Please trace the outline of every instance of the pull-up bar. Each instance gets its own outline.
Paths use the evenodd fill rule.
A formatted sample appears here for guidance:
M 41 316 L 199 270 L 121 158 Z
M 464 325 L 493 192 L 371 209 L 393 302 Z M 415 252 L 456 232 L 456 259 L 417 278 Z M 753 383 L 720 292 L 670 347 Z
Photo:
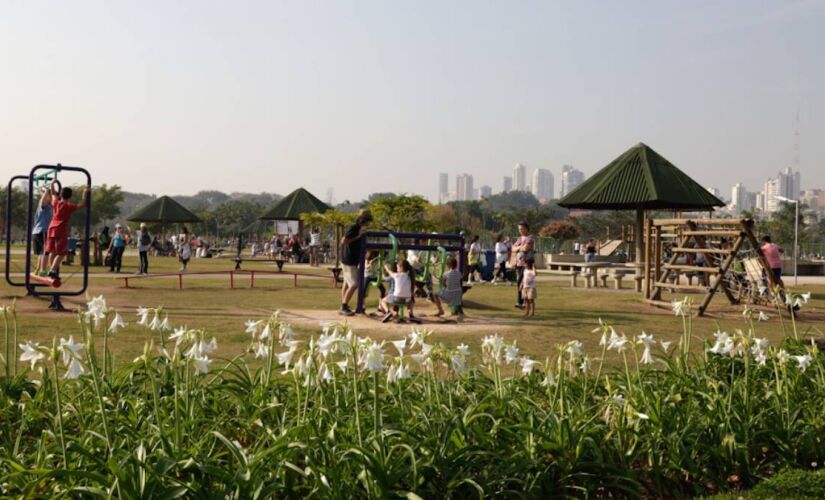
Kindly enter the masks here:
M 465 265 L 465 254 L 464 250 L 465 240 L 463 235 L 459 234 L 396 233 L 387 231 L 368 231 L 365 236 L 365 242 L 361 246 L 361 251 L 359 257 L 358 271 L 359 283 L 356 313 L 365 313 L 364 300 L 366 289 L 365 273 L 366 269 L 366 254 L 368 250 L 373 250 L 397 252 L 398 250 L 437 251 L 443 258 L 447 252 L 457 252 L 459 270 L 463 273 Z M 381 239 L 389 241 L 372 241 L 370 240 Z M 415 241 L 426 241 L 426 243 L 415 243 Z M 408 243 L 401 240 L 414 240 Z

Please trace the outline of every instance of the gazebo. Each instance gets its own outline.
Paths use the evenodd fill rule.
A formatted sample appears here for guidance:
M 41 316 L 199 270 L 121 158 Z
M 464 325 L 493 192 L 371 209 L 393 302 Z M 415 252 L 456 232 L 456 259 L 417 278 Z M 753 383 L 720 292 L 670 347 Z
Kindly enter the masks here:
M 580 185 L 559 201 L 559 205 L 566 208 L 597 210 L 636 210 L 635 251 L 635 263 L 641 267 L 643 256 L 643 229 L 645 212 L 649 210 L 711 211 L 716 207 L 725 206 L 723 202 L 647 145 L 641 142 L 629 149 Z
M 160 224 L 164 226 L 169 223 L 194 223 L 201 222 L 200 218 L 171 197 L 167 196 L 162 196 L 129 215 L 126 220 L 132 222 L 142 222 Z
M 303 223 L 300 217 L 301 214 L 314 212 L 323 213 L 328 210 L 330 207 L 305 189 L 301 187 L 292 192 L 281 200 L 275 205 L 262 214 L 259 219 L 263 220 L 280 221 L 298 221 L 299 225 L 298 234 L 303 236 Z

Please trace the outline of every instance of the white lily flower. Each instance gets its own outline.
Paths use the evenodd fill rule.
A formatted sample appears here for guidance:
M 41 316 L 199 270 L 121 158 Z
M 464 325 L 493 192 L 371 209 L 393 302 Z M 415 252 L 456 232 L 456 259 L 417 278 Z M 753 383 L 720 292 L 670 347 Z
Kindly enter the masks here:
M 167 314 L 158 326 L 158 330 L 163 331 L 168 331 L 172 329 L 169 319 Z
M 580 357 L 583 353 L 583 346 L 582 342 L 578 340 L 575 340 L 568 343 L 564 351 L 572 358 L 576 358 Z
M 160 319 L 159 314 L 157 310 L 155 310 L 154 315 L 152 320 L 148 325 L 151 330 L 158 330 L 160 327 L 162 322 Z
M 46 358 L 45 354 L 40 350 L 39 343 L 30 341 L 24 344 L 18 344 L 22 351 L 20 358 L 21 362 L 31 362 L 31 368 L 33 371 L 37 363 Z
M 650 364 L 654 363 L 654 360 L 651 354 L 651 350 L 650 345 L 645 345 L 642 356 L 641 355 L 640 362 L 642 364 Z
M 649 420 L 650 417 L 647 414 L 639 412 L 636 412 L 636 418 L 638 418 L 640 420 Z
M 290 325 L 286 324 L 281 324 L 279 328 L 279 343 L 283 346 L 287 346 L 294 341 L 296 335 L 294 331 Z M 339 337 L 336 329 L 333 333 L 337 338 Z
M 188 336 L 188 329 L 184 326 L 175 329 L 173 333 L 169 338 L 170 341 L 175 341 L 176 345 L 180 345 Z
M 137 315 L 139 319 L 138 324 L 142 326 L 149 326 L 148 317 L 152 309 L 141 306 L 137 308 Z
M 204 374 L 208 373 L 210 364 L 212 363 L 212 360 L 205 356 L 201 357 L 196 357 L 191 359 L 196 373 L 200 374 Z
M 84 347 L 84 343 L 74 342 L 72 335 L 67 339 L 60 338 L 59 346 L 62 356 L 62 361 L 64 365 L 69 365 L 71 360 L 79 358 L 79 353 Z
M 754 338 L 753 340 L 755 348 L 761 350 L 768 348 L 769 344 L 769 340 L 766 338 Z
M 714 354 L 721 355 L 732 354 L 735 346 L 733 341 L 727 333 L 727 332 L 718 331 L 713 334 L 716 338 L 716 342 L 708 351 Z
M 115 313 L 115 315 L 112 321 L 109 326 L 108 331 L 112 334 L 116 334 L 119 329 L 127 326 L 122 317 L 119 313 Z
M 256 342 L 253 347 L 254 353 L 256 359 L 264 358 L 268 358 L 270 350 L 269 345 L 263 342 Z
M 404 339 L 393 341 L 391 341 L 391 344 L 396 348 L 398 352 L 400 357 L 403 357 L 404 353 L 404 349 L 405 349 L 407 341 L 405 337 Z
M 761 366 L 765 366 L 767 361 L 767 356 L 765 352 L 761 350 L 756 350 L 758 351 L 754 353 L 754 358 L 758 365 Z
M 591 361 L 587 356 L 583 356 L 585 357 L 582 357 L 582 362 L 578 365 L 579 370 L 583 373 L 587 373 L 589 370 L 591 365 Z
M 515 342 L 506 348 L 505 355 L 505 361 L 508 365 L 518 360 L 519 349 L 517 347 Z
M 99 324 L 100 320 L 104 319 L 106 315 L 107 311 L 107 307 L 105 299 L 101 294 L 100 296 L 94 297 L 87 303 L 87 315 L 95 320 L 95 325 Z
M 766 321 L 767 321 L 770 319 L 768 315 L 765 313 L 761 311 L 758 313 L 757 320 L 761 322 Z
M 319 379 L 326 383 L 331 382 L 335 379 L 332 373 L 324 362 L 321 366 L 319 373 Z
M 254 337 L 255 334 L 261 322 L 260 320 L 247 320 L 245 323 L 245 333 L 249 333 L 250 334 Z
M 663 351 L 667 354 L 672 344 L 672 341 L 659 341 Z
M 611 350 L 616 349 L 620 353 L 624 351 L 629 341 L 624 334 L 620 336 L 615 331 L 612 331 L 609 339 L 608 340 L 607 350 Z
M 339 368 L 340 369 L 345 372 L 348 369 L 349 365 L 349 361 L 350 360 L 346 359 L 335 363 Z
M 263 340 L 269 339 L 271 335 L 271 329 L 270 324 L 271 323 L 267 322 L 260 335 L 260 339 Z
M 801 372 L 805 372 L 806 370 L 813 360 L 813 357 L 809 354 L 798 356 L 791 356 L 796 360 L 798 368 Z
M 647 334 L 643 331 L 640 335 L 637 336 L 637 344 L 642 344 L 646 347 L 649 347 L 655 344 L 655 341 L 652 335 Z
M 521 371 L 522 375 L 529 375 L 538 364 L 540 363 L 525 356 L 520 359 Z
M 466 345 L 462 343 L 457 346 L 456 350 L 458 354 L 465 357 L 469 356 L 470 352 L 469 351 L 469 347 Z
M 81 376 L 85 374 L 85 369 L 77 358 L 71 358 L 66 372 L 64 376 L 65 379 L 76 379 Z
M 378 372 L 384 370 L 384 362 L 383 343 L 372 343 L 367 348 L 362 360 L 364 369 L 373 372 Z
M 686 296 L 684 300 L 678 301 L 672 301 L 671 306 L 672 306 L 672 310 L 676 316 L 686 316 L 689 312 L 689 300 Z
M 295 353 L 297 349 L 291 348 L 289 350 L 282 353 L 276 354 L 277 358 L 279 364 L 283 365 L 288 370 Z
M 779 365 L 784 365 L 790 358 L 791 357 L 787 351 L 783 349 L 780 349 L 776 354 L 777 361 L 781 364 Z

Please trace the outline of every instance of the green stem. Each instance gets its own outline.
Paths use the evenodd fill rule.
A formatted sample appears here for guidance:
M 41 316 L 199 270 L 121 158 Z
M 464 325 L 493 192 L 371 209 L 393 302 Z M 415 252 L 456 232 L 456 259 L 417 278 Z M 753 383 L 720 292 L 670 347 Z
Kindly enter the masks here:
M 62 407 L 59 381 L 56 363 L 53 363 L 53 376 L 55 393 L 56 411 L 58 426 L 59 439 L 60 441 L 64 467 L 68 468 L 69 464 L 67 458 L 65 439 L 62 415 Z M 52 350 L 53 354 L 53 359 L 56 359 L 57 351 L 55 344 L 56 341 L 53 341 L 53 346 Z

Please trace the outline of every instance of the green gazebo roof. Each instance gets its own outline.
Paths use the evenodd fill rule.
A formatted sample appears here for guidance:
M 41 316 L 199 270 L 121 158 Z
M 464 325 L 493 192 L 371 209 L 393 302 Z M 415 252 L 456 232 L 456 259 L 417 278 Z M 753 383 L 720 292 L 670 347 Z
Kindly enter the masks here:
M 694 209 L 709 210 L 726 204 L 644 143 L 639 143 L 628 150 L 581 184 L 558 202 L 561 207 L 587 209 Z
M 317 212 L 322 213 L 328 210 L 330 207 L 303 188 L 298 188 L 278 202 L 277 204 L 262 214 L 258 219 L 267 220 L 300 220 L 300 214 L 307 213 Z
M 158 223 L 192 223 L 202 221 L 199 217 L 170 197 L 168 196 L 162 196 L 143 207 L 137 210 L 127 217 L 127 221 L 137 222 Z

